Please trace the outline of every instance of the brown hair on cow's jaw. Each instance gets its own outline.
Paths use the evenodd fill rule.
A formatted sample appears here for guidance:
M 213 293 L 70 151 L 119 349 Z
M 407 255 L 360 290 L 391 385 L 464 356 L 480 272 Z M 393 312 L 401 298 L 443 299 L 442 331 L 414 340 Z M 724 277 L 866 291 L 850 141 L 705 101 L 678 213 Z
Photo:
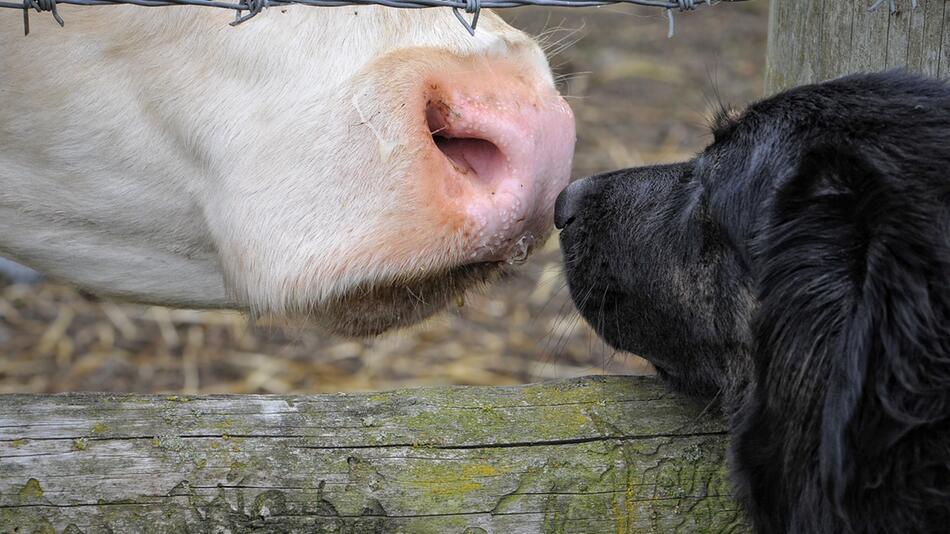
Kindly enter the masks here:
M 492 282 L 500 276 L 504 269 L 504 263 L 484 262 L 456 267 L 436 273 L 411 278 L 403 277 L 384 283 L 362 284 L 349 290 L 344 294 L 325 303 L 316 305 L 306 316 L 316 320 L 319 325 L 338 335 L 353 337 L 363 337 L 377 335 L 389 330 L 413 325 L 430 317 L 455 301 L 466 292 Z

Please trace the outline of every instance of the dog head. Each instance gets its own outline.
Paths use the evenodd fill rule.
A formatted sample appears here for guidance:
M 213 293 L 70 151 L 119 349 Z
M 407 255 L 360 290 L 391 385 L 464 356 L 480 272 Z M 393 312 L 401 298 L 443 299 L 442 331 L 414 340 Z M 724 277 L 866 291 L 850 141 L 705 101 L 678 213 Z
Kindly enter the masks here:
M 640 354 L 652 362 L 659 374 L 682 389 L 693 394 L 712 395 L 728 383 L 721 370 L 744 367 L 750 350 L 749 318 L 754 305 L 748 268 L 706 202 L 702 181 L 704 172 L 711 180 L 725 162 L 721 158 L 623 170 L 576 181 L 558 197 L 556 223 L 562 230 L 561 241 L 571 295 L 581 313 L 603 338 L 616 348 Z
M 615 348 L 643 355 L 671 384 L 689 393 L 722 397 L 734 417 L 737 477 L 762 531 L 832 531 L 873 518 L 900 531 L 926 531 L 905 526 L 938 523 L 929 508 L 950 493 L 950 282 L 950 90 L 945 83 L 895 72 L 847 77 L 823 84 L 800 87 L 755 104 L 737 116 L 723 115 L 715 121 L 712 144 L 685 163 L 620 170 L 573 183 L 558 197 L 556 215 L 571 295 L 584 318 Z M 897 463 L 902 449 L 913 462 Z

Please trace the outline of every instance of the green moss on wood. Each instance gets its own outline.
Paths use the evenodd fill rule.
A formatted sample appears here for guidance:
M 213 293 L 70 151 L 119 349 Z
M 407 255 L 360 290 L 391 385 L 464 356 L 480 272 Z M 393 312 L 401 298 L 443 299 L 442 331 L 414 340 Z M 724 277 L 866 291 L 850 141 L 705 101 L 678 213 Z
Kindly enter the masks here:
M 27 510 L 14 508 L 12 509 L 0 509 L 0 532 L 6 533 L 27 534 L 57 534 L 55 526 L 47 519 L 39 514 L 33 513 Z
M 44 492 L 43 491 L 38 480 L 34 478 L 30 478 L 18 492 L 18 496 L 22 499 L 28 500 L 41 498 Z

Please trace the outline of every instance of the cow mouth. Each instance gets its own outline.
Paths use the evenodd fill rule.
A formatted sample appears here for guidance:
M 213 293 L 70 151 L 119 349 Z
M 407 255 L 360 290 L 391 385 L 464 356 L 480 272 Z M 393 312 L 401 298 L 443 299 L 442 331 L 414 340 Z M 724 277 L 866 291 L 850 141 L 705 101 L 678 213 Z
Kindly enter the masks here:
M 354 287 L 320 307 L 315 316 L 325 319 L 324 326 L 335 334 L 352 337 L 365 337 L 378 335 L 388 330 L 413 325 L 444 309 L 471 288 L 492 282 L 502 271 L 503 265 L 496 262 L 482 262 L 457 266 L 434 273 L 411 277 L 405 277 L 382 283 L 365 283 Z

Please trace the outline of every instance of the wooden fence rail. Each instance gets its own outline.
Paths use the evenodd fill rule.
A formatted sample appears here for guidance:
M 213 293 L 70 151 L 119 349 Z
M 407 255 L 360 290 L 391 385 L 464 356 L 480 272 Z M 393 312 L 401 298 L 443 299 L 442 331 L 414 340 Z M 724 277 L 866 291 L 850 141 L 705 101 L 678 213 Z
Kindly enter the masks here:
M 102 394 L 10 395 L 0 398 L 0 532 L 116 532 L 273 532 L 513 534 L 547 532 L 744 532 L 743 515 L 732 500 L 724 462 L 727 440 L 722 423 L 694 403 L 671 394 L 663 384 L 649 378 L 593 377 L 518 387 L 445 387 L 379 393 L 294 396 L 154 396 Z

